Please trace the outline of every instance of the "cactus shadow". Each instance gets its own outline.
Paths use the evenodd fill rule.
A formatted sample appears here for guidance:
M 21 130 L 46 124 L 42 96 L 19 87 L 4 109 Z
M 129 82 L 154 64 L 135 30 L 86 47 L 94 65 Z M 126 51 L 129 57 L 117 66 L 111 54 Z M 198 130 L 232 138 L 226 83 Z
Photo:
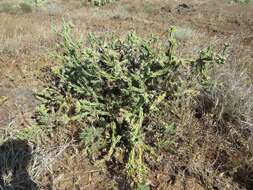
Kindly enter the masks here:
M 31 148 L 28 144 L 27 141 L 21 140 L 11 139 L 6 141 L 1 145 L 0 146 L 0 190 L 38 190 L 38 186 L 37 185 L 31 178 L 28 172 L 28 165 L 32 158 L 32 156 L 31 152 L 32 152 Z

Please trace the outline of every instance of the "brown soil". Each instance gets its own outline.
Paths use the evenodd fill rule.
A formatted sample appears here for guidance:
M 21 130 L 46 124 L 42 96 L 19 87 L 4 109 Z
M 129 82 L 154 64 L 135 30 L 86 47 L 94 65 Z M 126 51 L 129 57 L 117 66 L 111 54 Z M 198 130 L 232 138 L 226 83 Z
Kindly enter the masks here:
M 224 42 L 230 42 L 231 63 L 240 62 L 248 67 L 249 73 L 253 75 L 253 50 L 253 5 L 246 5 L 230 4 L 222 0 L 193 0 L 183 1 L 173 0 L 169 1 L 163 0 L 149 0 L 145 1 L 139 0 L 121 0 L 120 2 L 99 8 L 99 9 L 87 6 L 82 6 L 74 1 L 69 3 L 56 0 L 54 5 L 60 7 L 58 11 L 53 13 L 49 11 L 35 11 L 31 13 L 19 14 L 0 13 L 0 131 L 7 131 L 10 136 L 8 126 L 17 129 L 31 126 L 33 122 L 31 116 L 37 103 L 32 93 L 42 87 L 40 80 L 42 69 L 53 64 L 48 58 L 47 50 L 54 46 L 55 36 L 50 28 L 53 24 L 59 27 L 62 17 L 73 22 L 76 27 L 76 33 L 85 36 L 90 32 L 101 34 L 113 32 L 122 36 L 133 30 L 142 36 L 148 36 L 152 33 L 165 38 L 167 29 L 173 25 L 192 29 L 192 35 L 186 39 L 180 41 L 180 54 L 195 54 L 198 50 L 211 44 L 219 49 Z M 110 179 L 110 175 L 91 165 L 79 150 L 81 145 L 72 142 L 50 165 L 50 169 L 43 172 L 35 178 L 42 189 L 68 190 L 73 189 L 79 190 L 94 189 L 112 189 L 116 179 Z M 168 182 L 165 174 L 161 171 L 154 177 L 159 179 L 160 189 L 197 189 L 204 189 L 195 181 L 191 178 L 182 184 L 178 179 L 173 186 Z M 60 145 L 58 141 L 51 144 Z M 0 135 L 1 139 L 7 133 Z

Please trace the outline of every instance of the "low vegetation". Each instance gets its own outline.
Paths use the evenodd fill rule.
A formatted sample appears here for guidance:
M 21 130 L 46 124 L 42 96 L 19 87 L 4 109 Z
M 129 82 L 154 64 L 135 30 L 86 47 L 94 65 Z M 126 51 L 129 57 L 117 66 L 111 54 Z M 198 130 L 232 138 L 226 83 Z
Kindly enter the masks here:
M 105 167 L 115 176 L 121 176 L 125 189 L 147 189 L 152 188 L 151 175 L 166 161 L 169 165 L 167 178 L 173 180 L 177 175 L 192 176 L 199 180 L 202 185 L 209 189 L 217 188 L 222 189 L 236 189 L 252 187 L 252 149 L 248 146 L 251 137 L 250 128 L 252 121 L 252 105 L 247 97 L 235 91 L 229 83 L 229 79 L 214 78 L 210 76 L 218 76 L 219 72 L 215 73 L 217 68 L 224 68 L 226 45 L 223 51 L 217 54 L 210 47 L 200 53 L 196 59 L 185 59 L 176 55 L 175 50 L 176 42 L 174 38 L 174 28 L 169 31 L 167 44 L 154 37 L 145 40 L 131 33 L 123 40 L 116 36 L 104 37 L 89 36 L 85 48 L 82 40 L 76 40 L 72 35 L 72 26 L 65 23 L 62 31 L 58 32 L 59 41 L 55 56 L 60 64 L 51 69 L 44 91 L 38 94 L 41 104 L 38 108 L 36 116 L 38 124 L 44 129 L 52 129 L 72 125 L 79 129 L 78 140 L 83 141 L 84 154 L 95 164 L 100 164 Z M 252 95 L 252 87 L 249 83 L 243 87 Z

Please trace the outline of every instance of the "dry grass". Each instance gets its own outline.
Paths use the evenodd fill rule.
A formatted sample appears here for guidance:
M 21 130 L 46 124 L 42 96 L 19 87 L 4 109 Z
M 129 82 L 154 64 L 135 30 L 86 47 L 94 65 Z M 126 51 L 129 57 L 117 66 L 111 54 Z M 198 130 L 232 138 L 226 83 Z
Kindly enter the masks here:
M 47 22 L 47 16 L 44 16 L 45 20 L 40 20 L 36 21 L 36 19 L 30 17 L 35 15 L 26 15 L 21 17 L 19 16 L 5 15 L 1 15 L 0 32 L 0 53 L 10 54 L 21 54 L 27 52 L 42 53 L 44 49 L 49 46 L 45 43 L 49 43 L 51 40 L 53 35 L 52 26 L 53 23 Z
M 208 96 L 204 95 L 199 102 L 200 108 L 198 108 L 196 113 L 192 113 L 192 111 L 187 109 L 182 111 L 184 116 L 175 141 L 178 142 L 176 147 L 177 152 L 170 161 L 170 167 L 174 166 L 173 171 L 186 177 L 189 175 L 197 178 L 203 184 L 206 189 L 250 189 L 253 187 L 252 180 L 253 169 L 252 160 L 253 156 L 252 147 L 252 134 L 253 114 L 252 110 L 253 84 L 251 79 L 245 71 L 245 67 L 237 65 L 233 66 L 218 67 L 213 74 L 215 81 L 222 82 L 222 87 L 217 92 L 214 88 Z

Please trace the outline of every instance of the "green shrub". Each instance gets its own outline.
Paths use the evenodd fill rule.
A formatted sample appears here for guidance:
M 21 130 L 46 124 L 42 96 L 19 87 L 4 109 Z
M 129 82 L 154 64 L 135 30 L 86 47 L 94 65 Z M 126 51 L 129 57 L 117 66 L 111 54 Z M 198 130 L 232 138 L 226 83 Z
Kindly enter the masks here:
M 173 28 L 169 33 L 168 43 L 165 47 L 158 39 L 153 37 L 147 40 L 142 39 L 132 32 L 123 40 L 115 36 L 107 37 L 96 37 L 89 34 L 87 47 L 83 47 L 83 40 L 75 40 L 72 36 L 72 27 L 68 24 L 64 23 L 62 32 L 58 32 L 59 42 L 55 56 L 61 64 L 52 68 L 50 82 L 38 96 L 42 103 L 38 110 L 37 117 L 40 125 L 47 125 L 51 115 L 55 118 L 54 127 L 63 126 L 71 122 L 82 129 L 80 137 L 84 142 L 84 149 L 92 162 L 109 164 L 111 168 L 119 169 L 123 175 L 127 175 L 132 187 L 145 189 L 151 164 L 162 159 L 162 152 L 172 143 L 171 138 L 175 133 L 177 127 L 176 120 L 179 114 L 177 108 L 182 107 L 182 99 L 191 101 L 203 91 L 208 91 L 212 83 L 209 76 L 209 72 L 216 63 L 220 64 L 224 62 L 223 56 L 216 54 L 210 48 L 201 52 L 197 60 L 188 60 L 177 57 L 174 50 L 176 43 L 173 37 Z

